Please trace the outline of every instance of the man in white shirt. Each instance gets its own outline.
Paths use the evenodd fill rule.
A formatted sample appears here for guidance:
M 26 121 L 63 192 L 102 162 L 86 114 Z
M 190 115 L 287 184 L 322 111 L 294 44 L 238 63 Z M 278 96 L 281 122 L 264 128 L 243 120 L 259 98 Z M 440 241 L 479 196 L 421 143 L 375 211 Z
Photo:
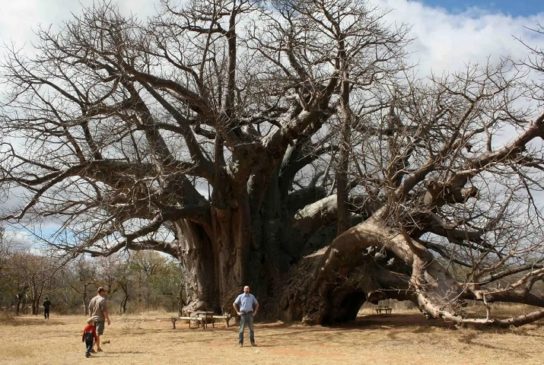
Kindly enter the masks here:
M 250 287 L 246 285 L 243 289 L 244 293 L 240 294 L 234 301 L 233 306 L 237 313 L 240 317 L 239 340 L 240 347 L 244 346 L 243 345 L 244 337 L 244 329 L 246 325 L 249 329 L 249 333 L 250 341 L 252 346 L 256 346 L 254 335 L 253 318 L 257 313 L 259 306 L 258 302 L 254 295 L 250 293 Z

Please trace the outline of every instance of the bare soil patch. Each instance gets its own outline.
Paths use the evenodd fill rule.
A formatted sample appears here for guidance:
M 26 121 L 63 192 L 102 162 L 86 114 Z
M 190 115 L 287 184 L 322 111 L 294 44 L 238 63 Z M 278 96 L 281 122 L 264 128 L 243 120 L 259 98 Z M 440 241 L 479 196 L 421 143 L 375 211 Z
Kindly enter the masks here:
M 203 364 L 294 364 L 298 365 L 319 364 L 343 365 L 358 364 L 542 364 L 544 360 L 544 324 L 539 323 L 512 330 L 491 330 L 457 329 L 443 321 L 427 320 L 417 312 L 406 311 L 389 315 L 376 315 L 366 308 L 356 322 L 344 326 L 332 327 L 289 325 L 279 323 L 256 323 L 256 335 L 258 347 L 237 347 L 237 326 L 226 328 L 223 322 L 205 331 L 198 329 L 189 329 L 186 324 L 178 322 L 177 329 L 172 329 L 168 313 L 148 313 L 140 315 L 112 316 L 112 325 L 107 327 L 103 340 L 110 340 L 109 344 L 104 345 L 104 353 L 95 354 L 91 359 L 85 359 L 80 333 L 86 319 L 82 316 L 52 316 L 48 322 L 39 317 L 26 316 L 0 321 L 0 364 L 20 365 L 25 364 L 79 364 L 83 363 L 102 364 Z

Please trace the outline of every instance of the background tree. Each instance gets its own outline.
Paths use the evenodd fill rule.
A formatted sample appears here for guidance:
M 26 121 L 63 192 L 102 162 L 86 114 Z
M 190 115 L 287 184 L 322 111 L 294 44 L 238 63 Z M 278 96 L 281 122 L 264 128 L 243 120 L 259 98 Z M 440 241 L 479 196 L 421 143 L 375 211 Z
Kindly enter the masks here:
M 1 279 L 6 291 L 4 292 L 9 298 L 5 298 L 6 301 L 14 303 L 16 316 L 25 311 L 27 304 L 30 304 L 31 313 L 35 315 L 39 314 L 44 292 L 50 288 L 51 282 L 56 272 L 50 257 L 36 255 L 26 251 L 13 250 L 6 258 Z
M 157 308 L 160 304 L 167 303 L 170 309 L 177 309 L 180 288 L 182 281 L 182 275 L 176 264 L 168 260 L 165 256 L 155 252 L 144 251 L 134 253 L 130 258 L 130 266 L 132 274 L 136 279 L 137 286 L 135 290 L 138 296 L 138 304 L 147 308 Z
M 16 295 L 15 291 L 13 287 L 13 283 L 9 279 L 9 259 L 11 255 L 11 249 L 9 245 L 5 236 L 5 228 L 0 226 L 0 306 L 3 308 L 8 308 L 11 306 Z
M 88 303 L 99 285 L 111 286 L 112 290 L 110 297 L 112 307 L 118 304 L 121 313 L 151 310 L 179 311 L 186 297 L 179 264 L 161 254 L 154 252 L 137 252 L 133 255 L 121 254 L 99 260 L 81 256 L 74 260 L 68 261 L 23 250 L 8 240 L 1 238 L 0 243 L 0 310 L 13 310 L 18 315 L 30 309 L 30 313 L 37 314 L 41 311 L 41 305 L 46 295 L 53 303 L 55 313 L 83 313 L 87 315 Z M 130 297 L 141 299 L 129 306 Z
M 542 120 L 533 110 L 516 107 L 527 90 L 506 66 L 468 69 L 464 74 L 420 82 L 410 78 L 403 57 L 406 29 L 385 27 L 380 11 L 354 0 L 205 1 L 182 6 L 166 0 L 163 13 L 146 23 L 124 18 L 108 3 L 88 9 L 58 33 L 43 31 L 37 56 L 29 60 L 14 52 L 6 62 L 5 75 L 12 92 L 1 126 L 5 138 L 1 148 L 0 181 L 3 189 L 17 188 L 26 191 L 27 205 L 3 217 L 12 220 L 36 213 L 64 218 L 63 227 L 71 227 L 70 241 L 54 243 L 60 249 L 106 257 L 125 249 L 162 251 L 178 258 L 183 269 L 190 309 L 207 308 L 219 311 L 230 304 L 244 283 L 253 285 L 266 314 L 323 323 L 352 319 L 363 302 L 385 297 L 410 298 L 431 316 L 467 321 L 458 311 L 461 299 L 517 301 L 542 306 L 542 296 L 530 294 L 533 282 L 541 279 L 540 252 L 539 214 L 531 199 L 540 186 L 532 171 L 541 169 Z M 507 289 L 493 290 L 489 286 L 499 276 L 522 272 L 526 275 Z M 474 270 L 464 282 L 451 275 L 454 262 Z M 542 317 L 542 311 L 512 322 L 516 324 Z M 505 131 L 519 136 L 509 141 L 497 137 Z M 520 230 L 530 225 L 536 229 L 522 236 Z M 523 220 L 519 213 L 522 207 L 529 208 Z
M 119 307 L 119 312 L 123 314 L 127 312 L 127 307 L 130 296 L 131 297 L 133 289 L 132 287 L 132 283 L 134 280 L 134 273 L 130 267 L 130 263 L 126 261 L 120 261 L 115 267 L 114 278 L 115 276 L 116 281 L 115 283 L 118 289 L 121 296 Z
M 112 256 L 93 260 L 88 263 L 95 265 L 96 269 L 95 280 L 92 285 L 93 290 L 100 286 L 109 288 L 108 296 L 110 301 L 119 305 L 119 310 L 121 314 L 128 312 L 137 312 L 147 310 L 159 310 L 178 311 L 180 296 L 180 288 L 182 288 L 182 276 L 178 264 L 174 263 L 163 254 L 151 251 L 143 252 L 137 251 L 135 252 L 122 252 Z
M 36 315 L 40 313 L 40 310 L 44 296 L 44 292 L 50 288 L 52 279 L 56 273 L 56 271 L 51 258 L 43 256 L 32 255 L 28 255 L 26 264 L 30 270 L 25 270 L 25 276 L 26 274 L 29 288 L 29 298 L 31 302 L 32 314 Z
M 71 265 L 67 270 L 66 275 L 73 274 L 74 279 L 68 281 L 72 291 L 75 291 L 80 296 L 80 305 L 85 316 L 88 316 L 88 304 L 94 293 L 92 290 L 96 288 L 97 276 L 97 272 L 96 265 L 90 262 L 83 257 L 81 257 Z

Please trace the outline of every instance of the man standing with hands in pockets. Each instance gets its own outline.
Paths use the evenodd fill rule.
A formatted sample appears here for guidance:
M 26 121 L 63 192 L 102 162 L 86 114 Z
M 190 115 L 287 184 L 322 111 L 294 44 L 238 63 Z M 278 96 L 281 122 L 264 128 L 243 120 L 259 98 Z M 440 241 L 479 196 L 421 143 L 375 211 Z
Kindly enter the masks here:
M 258 302 L 254 295 L 250 293 L 250 287 L 246 285 L 243 289 L 244 293 L 240 294 L 236 299 L 233 304 L 233 306 L 237 313 L 240 317 L 239 338 L 239 344 L 241 348 L 243 346 L 244 334 L 244 329 L 246 325 L 249 329 L 249 333 L 250 341 L 252 346 L 256 346 L 254 335 L 253 318 L 257 313 L 259 306 Z

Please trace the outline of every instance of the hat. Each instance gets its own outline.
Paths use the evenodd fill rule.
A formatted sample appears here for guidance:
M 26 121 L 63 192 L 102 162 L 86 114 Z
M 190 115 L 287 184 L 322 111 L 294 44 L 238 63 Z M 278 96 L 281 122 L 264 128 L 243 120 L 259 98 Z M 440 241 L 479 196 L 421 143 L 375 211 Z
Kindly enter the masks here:
M 87 323 L 91 324 L 89 323 L 94 322 L 96 321 L 95 317 L 90 317 L 87 319 Z

